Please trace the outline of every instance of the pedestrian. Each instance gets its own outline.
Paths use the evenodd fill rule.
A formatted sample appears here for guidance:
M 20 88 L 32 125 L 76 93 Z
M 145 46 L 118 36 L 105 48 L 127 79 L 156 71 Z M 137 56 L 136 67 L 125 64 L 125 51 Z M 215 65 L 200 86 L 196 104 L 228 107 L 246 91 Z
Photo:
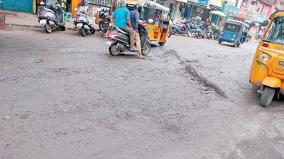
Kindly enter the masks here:
M 262 36 L 263 32 L 262 28 L 260 28 L 258 34 L 258 36 L 257 40 L 260 40 L 261 36 Z
M 138 56 L 138 57 L 143 59 L 145 57 L 142 54 L 141 48 L 141 44 L 139 30 L 138 31 L 139 25 L 145 26 L 144 25 L 140 20 L 140 15 L 138 11 L 138 7 L 135 5 L 134 5 L 132 10 L 130 12 L 130 18 L 132 27 L 135 32 L 135 39 L 136 45 Z
M 119 5 L 120 7 L 115 10 L 112 19 L 113 22 L 114 20 L 114 25 L 119 28 L 129 33 L 130 37 L 130 43 L 131 47 L 130 50 L 131 52 L 135 52 L 136 50 L 134 46 L 135 40 L 135 32 L 132 28 L 130 17 L 130 12 L 126 7 L 126 2 L 123 0 L 121 0 Z
M 248 29 L 245 29 L 243 32 L 241 41 L 242 45 L 245 41 L 247 37 L 248 33 Z

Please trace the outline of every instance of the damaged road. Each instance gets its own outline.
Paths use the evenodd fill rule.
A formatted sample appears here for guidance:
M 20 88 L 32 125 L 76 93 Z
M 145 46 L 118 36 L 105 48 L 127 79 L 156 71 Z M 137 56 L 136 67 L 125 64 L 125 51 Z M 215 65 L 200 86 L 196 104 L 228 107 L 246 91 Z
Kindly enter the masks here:
M 199 159 L 236 159 L 243 158 L 258 159 L 262 158 L 276 159 L 283 158 L 284 150 L 283 107 L 273 107 L 269 109 L 263 109 L 259 107 L 240 104 L 231 99 L 220 96 L 216 90 L 209 87 L 193 73 L 188 73 L 187 64 L 182 62 L 175 53 L 164 48 L 155 47 L 145 61 L 131 55 L 113 57 L 109 55 L 104 39 L 94 36 L 83 38 L 75 32 L 70 32 L 46 34 L 41 31 L 17 30 L 10 31 L 0 31 L 0 158 L 7 159 L 59 158 L 64 159 L 80 158 L 113 159 L 121 158 L 126 159 L 150 159 L 154 158 L 165 159 L 182 159 L 186 158 Z

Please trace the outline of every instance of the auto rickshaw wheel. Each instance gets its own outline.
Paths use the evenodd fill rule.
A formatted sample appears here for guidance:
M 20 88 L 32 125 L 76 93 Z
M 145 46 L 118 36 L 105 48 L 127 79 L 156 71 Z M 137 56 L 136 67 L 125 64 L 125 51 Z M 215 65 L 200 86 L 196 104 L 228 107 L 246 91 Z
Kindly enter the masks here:
M 223 42 L 219 39 L 218 42 L 220 44 Z
M 234 42 L 234 47 L 239 47 L 240 45 L 240 43 L 236 42 L 235 44 Z
M 160 47 L 161 46 L 164 46 L 166 42 L 159 42 Z
M 276 91 L 274 88 L 266 87 L 265 87 L 261 96 L 260 101 L 260 105 L 264 107 L 266 107 L 270 105 L 275 95 Z

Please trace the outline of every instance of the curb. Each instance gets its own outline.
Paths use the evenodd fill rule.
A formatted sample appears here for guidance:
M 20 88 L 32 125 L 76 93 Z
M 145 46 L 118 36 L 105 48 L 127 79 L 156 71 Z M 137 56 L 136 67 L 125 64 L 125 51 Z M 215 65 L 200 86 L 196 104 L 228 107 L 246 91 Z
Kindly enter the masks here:
M 16 27 L 23 27 L 29 29 L 41 29 L 42 27 L 43 26 L 34 25 L 30 25 L 16 24 L 6 24 L 7 29 L 8 28 L 12 26 L 13 28 L 13 26 Z M 66 30 L 71 31 L 76 31 L 76 29 L 74 28 L 70 28 L 66 27 Z

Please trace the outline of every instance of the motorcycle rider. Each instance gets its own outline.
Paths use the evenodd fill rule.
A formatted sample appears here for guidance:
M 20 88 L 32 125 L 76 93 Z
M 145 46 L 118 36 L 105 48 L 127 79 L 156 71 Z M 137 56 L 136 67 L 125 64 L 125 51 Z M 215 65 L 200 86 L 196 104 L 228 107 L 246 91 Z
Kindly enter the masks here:
M 135 32 L 132 28 L 131 22 L 130 19 L 130 13 L 128 9 L 126 7 L 126 2 L 123 0 L 121 0 L 120 3 L 120 7 L 115 10 L 113 15 L 112 20 L 114 21 L 114 25 L 119 28 L 129 33 L 130 37 L 130 43 L 131 47 L 130 50 L 131 52 L 135 52 L 136 50 L 134 46 L 135 40 Z
M 138 31 L 139 25 L 145 26 L 144 25 L 140 20 L 140 15 L 138 11 L 138 7 L 135 5 L 134 5 L 132 10 L 130 11 L 130 15 L 131 23 L 132 27 L 135 32 L 135 40 L 137 49 L 138 57 L 143 59 L 145 57 L 142 54 L 141 48 L 141 44 L 139 30 Z

